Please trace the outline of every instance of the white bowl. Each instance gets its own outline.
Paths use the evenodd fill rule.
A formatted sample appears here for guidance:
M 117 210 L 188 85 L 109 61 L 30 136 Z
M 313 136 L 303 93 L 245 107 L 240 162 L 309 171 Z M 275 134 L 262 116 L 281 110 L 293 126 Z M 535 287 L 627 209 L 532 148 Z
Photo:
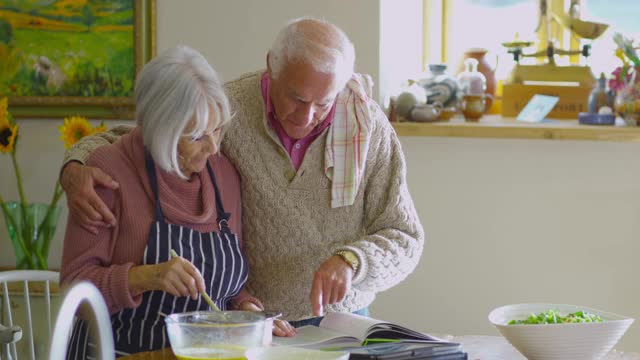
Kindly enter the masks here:
M 349 353 L 338 351 L 324 351 L 293 347 L 283 346 L 277 346 L 275 347 L 266 347 L 249 349 L 245 353 L 246 358 L 249 360 L 348 360 L 349 356 Z
M 600 359 L 609 353 L 634 321 L 635 319 L 582 306 L 559 304 L 537 303 L 527 303 L 502 306 L 493 310 L 489 315 L 489 320 L 512 345 L 529 360 L 577 360 Z M 605 321 L 597 323 L 584 323 L 520 325 L 508 325 L 508 321 L 525 319 L 532 313 L 537 314 L 551 309 L 556 310 L 563 314 L 573 313 L 581 310 L 598 315 Z

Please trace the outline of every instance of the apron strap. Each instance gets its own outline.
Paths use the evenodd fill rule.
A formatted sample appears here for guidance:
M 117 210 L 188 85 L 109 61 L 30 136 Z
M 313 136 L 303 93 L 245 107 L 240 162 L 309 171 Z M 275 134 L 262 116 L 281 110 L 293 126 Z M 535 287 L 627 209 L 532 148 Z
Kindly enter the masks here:
M 145 147 L 145 164 L 147 172 L 150 182 L 152 190 L 154 194 L 155 202 L 155 212 L 156 220 L 164 222 L 164 216 L 160 204 L 157 177 L 155 168 L 155 164 L 148 150 Z
M 217 214 L 217 220 L 220 230 L 227 229 L 229 228 L 228 222 L 230 218 L 231 214 L 224 211 L 223 202 L 222 204 L 221 194 L 219 190 L 214 172 L 210 163 L 210 161 L 207 161 L 207 168 L 214 187 L 215 193 L 215 197 Z

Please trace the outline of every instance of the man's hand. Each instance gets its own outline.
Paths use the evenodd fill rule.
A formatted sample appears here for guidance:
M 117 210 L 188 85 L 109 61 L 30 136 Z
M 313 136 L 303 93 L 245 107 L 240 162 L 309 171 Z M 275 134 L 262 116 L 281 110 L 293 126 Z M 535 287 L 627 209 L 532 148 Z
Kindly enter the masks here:
M 341 302 L 344 298 L 351 285 L 353 274 L 353 269 L 340 256 L 334 255 L 324 262 L 316 272 L 314 276 L 310 298 L 314 316 L 323 316 L 323 307 L 326 305 Z
M 280 337 L 292 337 L 296 335 L 297 331 L 288 321 L 279 319 L 275 319 L 273 323 L 273 334 Z M 248 311 L 255 311 L 259 312 L 263 310 L 255 304 L 250 301 L 244 301 L 239 305 L 239 310 Z
M 114 216 L 110 210 L 94 190 L 96 186 L 100 185 L 114 190 L 118 188 L 119 184 L 108 175 L 98 168 L 85 166 L 77 162 L 70 162 L 64 168 L 60 178 L 61 187 L 66 191 L 68 205 L 71 215 L 78 219 L 81 226 L 93 234 L 97 234 L 99 227 L 115 226 L 116 220 Z

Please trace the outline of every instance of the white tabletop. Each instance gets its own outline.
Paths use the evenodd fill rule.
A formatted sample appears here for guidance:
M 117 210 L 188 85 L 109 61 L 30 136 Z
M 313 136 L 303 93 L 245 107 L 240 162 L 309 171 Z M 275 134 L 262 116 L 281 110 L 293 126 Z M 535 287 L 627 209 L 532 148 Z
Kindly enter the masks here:
M 469 355 L 469 360 L 526 360 L 526 358 L 522 355 L 502 337 L 498 336 L 484 336 L 467 335 L 463 336 L 443 336 L 447 340 L 457 342 L 462 344 L 465 350 Z M 640 354 L 636 353 L 628 353 L 614 350 L 603 360 L 640 360 Z

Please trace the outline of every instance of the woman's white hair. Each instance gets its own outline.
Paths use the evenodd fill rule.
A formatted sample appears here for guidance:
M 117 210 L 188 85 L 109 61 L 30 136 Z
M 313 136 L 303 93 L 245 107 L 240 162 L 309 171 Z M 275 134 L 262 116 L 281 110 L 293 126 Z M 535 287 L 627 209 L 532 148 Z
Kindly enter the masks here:
M 165 171 L 175 173 L 182 178 L 187 178 L 180 169 L 178 161 L 178 142 L 183 135 L 195 137 L 200 137 L 207 128 L 211 109 L 216 128 L 224 125 L 231 119 L 229 102 L 223 90 L 222 84 L 216 72 L 199 52 L 186 46 L 177 46 L 163 51 L 143 67 L 137 79 L 135 91 L 136 113 L 136 121 L 142 128 L 144 143 L 157 165 Z M 192 120 L 195 122 L 188 134 L 184 131 Z
M 337 84 L 341 89 L 351 77 L 354 71 L 355 55 L 354 46 L 344 32 L 336 26 L 326 21 L 312 18 L 300 18 L 289 22 L 278 34 L 269 52 L 268 62 L 273 77 L 278 78 L 280 72 L 287 63 L 293 60 L 301 60 L 311 65 L 316 71 L 335 75 Z

